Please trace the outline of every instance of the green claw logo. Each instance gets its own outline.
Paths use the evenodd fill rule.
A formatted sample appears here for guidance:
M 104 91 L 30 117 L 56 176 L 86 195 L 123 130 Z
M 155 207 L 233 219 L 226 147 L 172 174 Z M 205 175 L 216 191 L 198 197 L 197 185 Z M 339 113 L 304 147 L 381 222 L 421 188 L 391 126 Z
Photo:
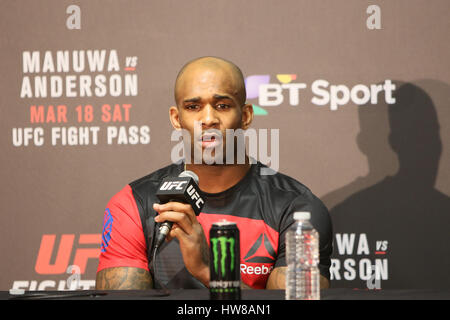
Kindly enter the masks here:
M 213 256 L 214 270 L 218 274 L 218 259 L 219 253 L 218 244 L 220 244 L 221 255 L 221 259 L 220 263 L 221 267 L 221 271 L 222 277 L 226 275 L 225 261 L 227 256 L 227 243 L 231 244 L 230 245 L 231 261 L 230 260 L 231 266 L 231 271 L 235 270 L 234 269 L 234 265 L 235 257 L 234 253 L 235 239 L 225 237 L 221 236 L 223 237 L 213 238 L 211 240 L 213 252 Z

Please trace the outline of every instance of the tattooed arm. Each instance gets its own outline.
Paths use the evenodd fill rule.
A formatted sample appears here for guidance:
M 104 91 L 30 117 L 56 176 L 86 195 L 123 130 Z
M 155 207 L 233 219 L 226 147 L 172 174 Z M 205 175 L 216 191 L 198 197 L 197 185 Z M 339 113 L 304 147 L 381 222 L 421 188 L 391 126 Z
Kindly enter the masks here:
M 287 269 L 287 267 L 278 267 L 274 269 L 273 269 L 269 276 L 268 280 L 266 284 L 266 289 L 285 289 L 285 277 Z
M 271 273 L 269 277 L 266 285 L 266 289 L 285 289 L 285 283 L 287 267 L 276 267 Z M 323 289 L 329 288 L 329 280 L 323 276 L 321 274 L 320 277 L 320 288 Z
M 153 282 L 149 272 L 145 270 L 140 268 L 130 267 L 115 267 L 104 269 L 98 272 L 96 278 L 96 290 L 138 290 L 149 289 L 153 288 Z

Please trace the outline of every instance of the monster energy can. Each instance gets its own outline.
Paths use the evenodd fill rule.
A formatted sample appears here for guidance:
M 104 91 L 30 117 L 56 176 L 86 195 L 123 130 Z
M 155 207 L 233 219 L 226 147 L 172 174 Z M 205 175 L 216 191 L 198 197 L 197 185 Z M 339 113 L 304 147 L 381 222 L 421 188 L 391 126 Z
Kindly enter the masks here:
M 213 224 L 210 230 L 210 300 L 238 300 L 241 298 L 240 283 L 240 238 L 238 229 L 236 223 L 223 220 Z

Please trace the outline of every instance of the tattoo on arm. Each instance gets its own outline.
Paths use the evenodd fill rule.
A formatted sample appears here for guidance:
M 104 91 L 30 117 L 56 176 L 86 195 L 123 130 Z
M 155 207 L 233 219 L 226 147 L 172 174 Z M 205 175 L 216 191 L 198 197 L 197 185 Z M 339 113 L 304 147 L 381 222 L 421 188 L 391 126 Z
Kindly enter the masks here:
M 96 290 L 134 290 L 149 289 L 153 288 L 153 282 L 149 272 L 145 270 L 140 268 L 128 267 L 117 267 L 111 268 L 104 269 L 98 272 L 96 278 Z
M 321 275 L 320 276 L 320 288 L 323 289 L 328 289 L 330 286 L 330 281 L 325 277 Z
M 286 285 L 285 280 L 286 282 L 286 275 L 287 267 L 278 267 L 273 270 L 270 275 L 266 285 L 266 289 L 285 289 Z M 329 288 L 330 284 L 329 280 L 323 276 L 321 274 L 320 276 L 320 289 L 325 289 Z
M 269 276 L 266 286 L 266 289 L 285 289 L 285 279 L 286 275 L 287 267 L 278 267 L 273 270 Z

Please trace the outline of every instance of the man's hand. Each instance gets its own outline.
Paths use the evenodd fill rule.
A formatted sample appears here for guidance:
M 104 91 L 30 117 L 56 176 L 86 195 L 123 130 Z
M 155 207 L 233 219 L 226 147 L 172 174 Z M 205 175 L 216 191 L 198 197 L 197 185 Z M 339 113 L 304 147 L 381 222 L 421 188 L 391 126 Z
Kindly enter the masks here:
M 286 285 L 286 277 L 287 267 L 276 267 L 271 273 L 266 284 L 266 289 L 285 289 Z M 329 288 L 329 280 L 323 276 L 321 274 L 320 277 L 320 289 L 324 289 Z
M 210 271 L 209 270 L 209 248 L 204 233 L 203 229 L 190 205 L 177 202 L 171 202 L 164 204 L 154 204 L 153 208 L 160 214 L 154 218 L 156 222 L 172 221 L 174 224 L 168 236 L 169 242 L 174 236 L 179 240 L 180 248 L 184 263 L 188 271 L 197 279 L 202 282 L 205 286 L 209 286 Z

